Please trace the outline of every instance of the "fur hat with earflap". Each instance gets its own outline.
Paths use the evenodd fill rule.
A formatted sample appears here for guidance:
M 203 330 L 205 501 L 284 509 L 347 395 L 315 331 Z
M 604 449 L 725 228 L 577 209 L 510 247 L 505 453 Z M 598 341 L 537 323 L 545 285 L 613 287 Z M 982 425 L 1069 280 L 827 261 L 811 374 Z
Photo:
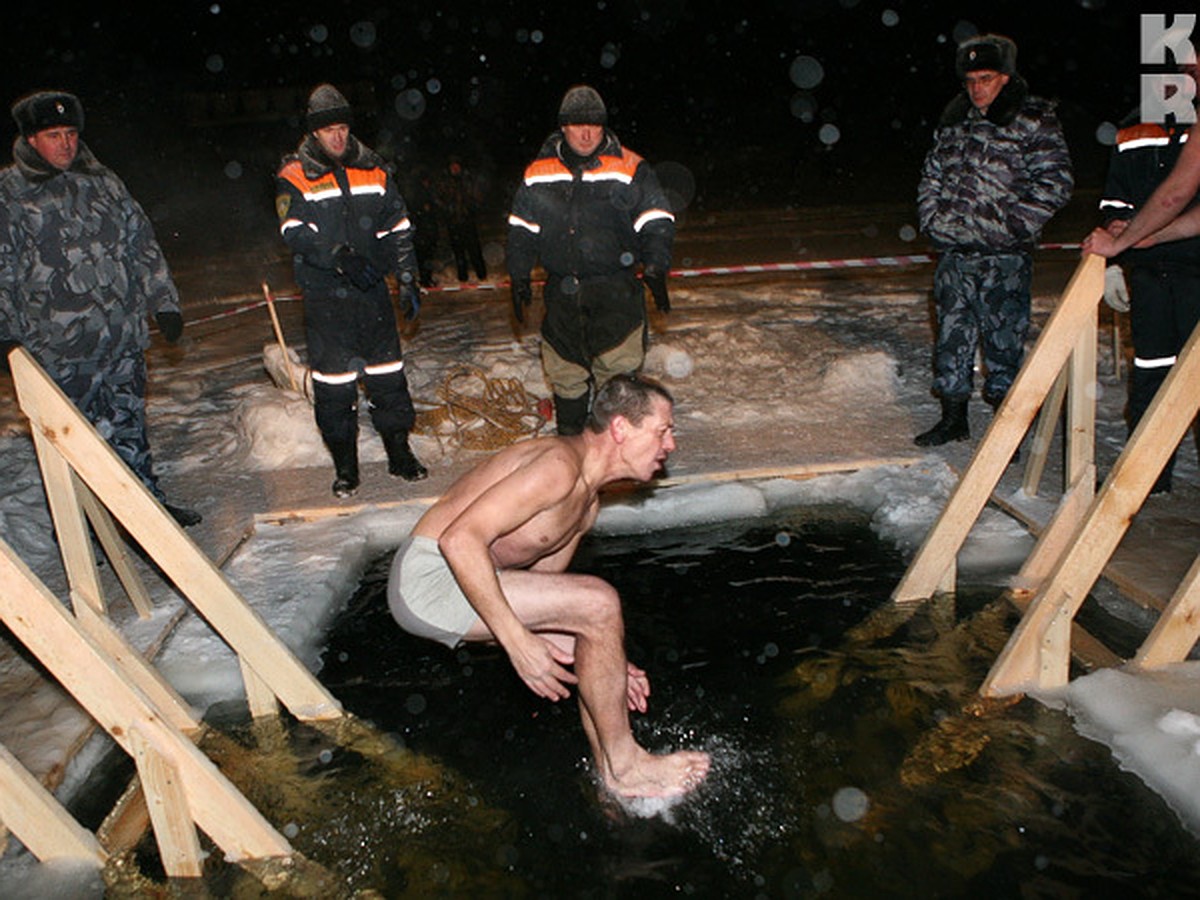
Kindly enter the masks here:
M 79 131 L 83 131 L 84 117 L 82 105 L 75 95 L 61 91 L 40 91 L 24 96 L 15 102 L 11 110 L 13 118 L 22 136 L 27 138 L 45 129 L 64 126 L 72 127 Z
M 956 71 L 960 81 L 969 71 L 990 70 L 1011 76 L 1016 74 L 1016 64 L 1017 48 L 1015 42 L 1008 38 L 997 34 L 983 34 L 969 38 L 959 45 L 956 56 Z
M 335 124 L 344 124 L 350 127 L 353 123 L 352 109 L 346 97 L 332 85 L 325 83 L 314 88 L 309 97 L 305 117 L 306 128 L 310 133 Z

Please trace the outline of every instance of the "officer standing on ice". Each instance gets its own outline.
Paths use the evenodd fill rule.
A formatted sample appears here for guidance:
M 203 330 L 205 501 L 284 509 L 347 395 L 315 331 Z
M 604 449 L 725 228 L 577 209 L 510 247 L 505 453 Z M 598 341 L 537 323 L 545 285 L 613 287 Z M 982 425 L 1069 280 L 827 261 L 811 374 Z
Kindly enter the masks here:
M 933 282 L 938 328 L 935 352 L 933 392 L 941 399 L 941 420 L 914 439 L 918 446 L 935 446 L 969 437 L 967 407 L 972 388 L 976 348 L 981 342 L 986 373 L 981 396 L 994 410 L 1001 404 L 1022 363 L 1030 318 L 1032 254 L 1045 223 L 1069 200 L 1073 184 L 1068 148 L 1051 102 L 1029 95 L 1026 83 L 1016 71 L 1016 45 L 1006 37 L 988 34 L 967 39 L 957 50 L 956 71 L 965 88 L 945 107 L 924 165 L 917 195 L 920 226 L 940 255 Z
M 671 309 L 666 284 L 674 235 L 674 217 L 653 169 L 638 155 L 625 148 L 607 127 L 607 108 L 597 91 L 584 84 L 567 90 L 557 115 L 560 128 L 551 134 L 527 169 L 514 197 L 509 223 L 506 256 L 515 318 L 521 323 L 532 297 L 531 272 L 539 259 L 547 274 L 544 295 L 546 309 L 542 327 L 542 364 L 553 391 L 558 434 L 580 434 L 589 413 L 589 391 L 594 393 L 615 375 L 635 373 L 643 363 L 647 336 L 645 292 L 636 275 L 638 264 L 658 310 L 665 313 Z
M 310 93 L 306 115 L 307 133 L 295 153 L 285 158 L 277 177 L 277 209 L 282 237 L 293 253 L 296 281 L 303 294 L 308 355 L 312 371 L 315 419 L 335 464 L 334 496 L 353 496 L 359 485 L 357 447 L 359 378 L 364 380 L 372 421 L 386 448 L 390 473 L 410 481 L 426 478 L 427 470 L 412 453 L 408 438 L 416 418 L 403 366 L 397 325 L 385 275 L 395 276 L 407 320 L 415 318 L 419 310 L 418 270 L 406 204 L 383 160 L 351 134 L 352 112 L 347 99 L 332 85 L 321 84 Z
M 197 511 L 167 503 L 154 472 L 146 427 L 145 394 L 147 375 L 144 353 L 149 344 L 148 315 L 153 315 L 166 340 L 176 342 L 184 329 L 178 293 L 149 219 L 118 176 L 99 162 L 79 136 L 84 124 L 84 111 L 76 95 L 61 91 L 40 91 L 17 100 L 11 111 L 20 133 L 13 145 L 14 163 L 0 172 L 0 362 L 15 345 L 24 346 L 180 525 L 191 526 L 202 521 Z

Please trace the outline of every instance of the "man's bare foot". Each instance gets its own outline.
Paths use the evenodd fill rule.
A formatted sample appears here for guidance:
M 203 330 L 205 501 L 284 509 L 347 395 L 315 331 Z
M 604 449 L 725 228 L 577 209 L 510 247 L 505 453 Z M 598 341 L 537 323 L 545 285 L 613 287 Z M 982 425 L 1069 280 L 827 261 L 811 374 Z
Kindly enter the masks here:
M 704 780 L 710 768 L 709 754 L 698 751 L 680 751 L 672 754 L 656 755 L 639 749 L 637 758 L 619 773 L 612 771 L 604 773 L 605 787 L 618 796 L 627 798 L 642 797 L 669 797 L 683 795 L 697 788 Z

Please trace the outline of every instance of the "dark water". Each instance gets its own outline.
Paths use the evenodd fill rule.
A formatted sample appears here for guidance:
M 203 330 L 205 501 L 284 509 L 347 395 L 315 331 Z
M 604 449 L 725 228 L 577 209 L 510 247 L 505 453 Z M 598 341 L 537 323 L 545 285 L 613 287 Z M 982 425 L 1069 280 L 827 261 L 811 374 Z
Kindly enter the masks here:
M 390 752 L 365 739 L 340 742 L 297 723 L 243 729 L 213 753 L 222 767 L 308 858 L 325 865 L 350 889 L 374 888 L 383 896 L 628 897 L 947 897 L 1196 896 L 1200 886 L 1200 848 L 1156 795 L 1113 763 L 1107 749 L 1076 736 L 1066 716 L 1031 701 L 983 707 L 974 694 L 1015 621 L 995 589 L 969 591 L 915 608 L 898 609 L 887 599 L 905 563 L 852 514 L 827 509 L 774 520 L 585 541 L 574 568 L 600 575 L 619 587 L 626 604 L 629 657 L 649 671 L 653 689 L 650 712 L 635 720 L 635 734 L 651 750 L 706 747 L 716 762 L 707 785 L 668 810 L 627 809 L 604 799 L 593 782 L 575 705 L 536 699 L 515 677 L 502 653 L 485 647 L 454 651 L 401 634 L 387 614 L 384 591 L 388 558 L 377 561 L 331 633 L 321 678 L 347 708 L 388 736 Z M 240 746 L 278 749 L 277 763 L 239 770 Z M 210 882 L 217 894 L 236 892 L 227 874 Z

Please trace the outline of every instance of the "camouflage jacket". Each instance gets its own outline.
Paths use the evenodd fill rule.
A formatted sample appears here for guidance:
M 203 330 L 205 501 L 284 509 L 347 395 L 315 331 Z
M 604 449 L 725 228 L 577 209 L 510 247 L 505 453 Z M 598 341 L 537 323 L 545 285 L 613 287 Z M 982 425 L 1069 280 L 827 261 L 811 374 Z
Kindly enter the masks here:
M 14 142 L 14 163 L 0 171 L 0 340 L 20 341 L 54 378 L 83 362 L 102 368 L 122 357 L 145 350 L 149 342 L 148 315 L 179 310 L 178 294 L 148 218 L 121 180 L 80 142 L 77 157 L 69 169 L 63 171 L 48 165 L 22 137 Z
M 925 159 L 918 191 L 919 226 L 937 249 L 1017 251 L 1033 249 L 1047 220 L 1069 200 L 1074 185 L 1068 148 L 1052 103 L 1029 95 L 1024 81 L 1014 75 L 983 115 L 973 105 L 965 93 L 959 93 L 944 110 L 935 135 L 935 142 Z

